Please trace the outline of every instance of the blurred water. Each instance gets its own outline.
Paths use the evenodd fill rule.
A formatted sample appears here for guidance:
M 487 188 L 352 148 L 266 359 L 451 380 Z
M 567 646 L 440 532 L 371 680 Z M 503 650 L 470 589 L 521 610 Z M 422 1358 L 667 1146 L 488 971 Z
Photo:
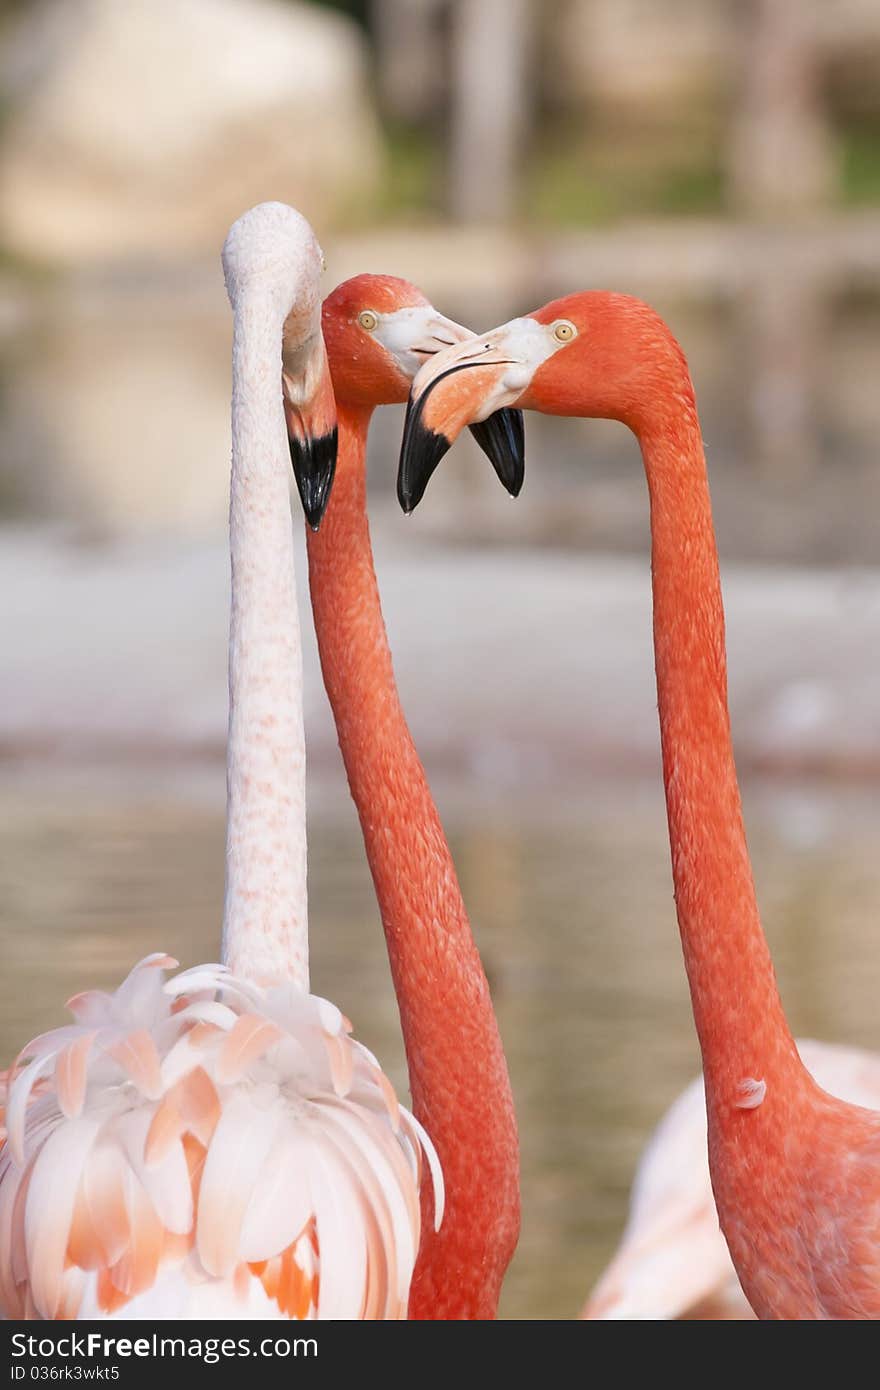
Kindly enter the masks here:
M 696 1069 L 697 1057 L 675 928 L 660 789 L 655 783 L 588 784 L 580 795 L 553 795 L 522 783 L 502 804 L 469 782 L 441 780 L 437 790 L 498 1010 L 516 1095 L 523 1149 L 523 1235 L 501 1308 L 507 1318 L 573 1317 L 621 1231 L 633 1168 L 652 1125 Z M 63 1001 L 78 988 L 114 985 L 133 962 L 151 950 L 166 949 L 186 963 L 216 958 L 222 893 L 223 775 L 219 763 L 113 777 L 90 768 L 47 775 L 9 771 L 0 801 L 0 1057 L 7 1063 L 26 1037 L 63 1020 Z M 876 924 L 880 918 L 880 807 L 869 791 L 794 785 L 747 787 L 746 810 L 761 901 L 790 1019 L 800 1034 L 880 1048 Z M 340 772 L 313 788 L 310 832 L 313 987 L 344 1007 L 399 1087 L 405 1089 L 405 1068 L 381 932 L 355 820 Z

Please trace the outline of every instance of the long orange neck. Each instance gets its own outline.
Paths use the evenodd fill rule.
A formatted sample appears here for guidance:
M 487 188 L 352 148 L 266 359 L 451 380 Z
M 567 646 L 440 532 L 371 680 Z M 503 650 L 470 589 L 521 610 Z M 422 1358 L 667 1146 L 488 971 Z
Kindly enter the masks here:
M 722 598 L 704 454 L 690 380 L 682 360 L 675 369 L 681 378 L 669 383 L 657 408 L 647 410 L 638 428 L 651 499 L 654 642 L 664 772 L 676 905 L 695 1020 L 701 1046 L 711 1118 L 720 1135 L 739 1133 L 745 1078 L 766 1082 L 768 1095 L 775 1097 L 804 1073 L 784 1016 L 768 946 L 761 927 L 746 842 L 730 733 Z
M 439 1234 L 434 1234 L 430 1203 L 424 1208 L 423 1239 L 410 1299 L 411 1318 L 489 1318 L 495 1315 L 502 1281 L 520 1230 L 518 1141 L 509 1078 L 486 979 L 467 918 L 448 844 L 399 702 L 374 571 L 366 506 L 365 449 L 370 410 L 339 407 L 339 459 L 331 499 L 320 532 L 307 535 L 311 596 L 322 668 L 352 795 L 357 808 L 380 908 L 405 1041 L 414 1111 L 436 1145 L 446 1179 L 447 1211 Z

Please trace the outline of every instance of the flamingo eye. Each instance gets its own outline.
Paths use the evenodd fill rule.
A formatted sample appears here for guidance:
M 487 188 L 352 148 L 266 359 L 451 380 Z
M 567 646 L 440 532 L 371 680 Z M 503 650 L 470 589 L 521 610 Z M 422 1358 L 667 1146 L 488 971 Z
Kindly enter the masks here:
M 560 343 L 566 343 L 571 341 L 576 335 L 577 330 L 571 322 L 567 321 L 561 321 L 555 325 L 553 330 L 554 336 Z
M 358 316 L 358 321 L 361 327 L 370 332 L 374 331 L 378 325 L 378 315 L 374 312 L 370 310 L 363 310 Z

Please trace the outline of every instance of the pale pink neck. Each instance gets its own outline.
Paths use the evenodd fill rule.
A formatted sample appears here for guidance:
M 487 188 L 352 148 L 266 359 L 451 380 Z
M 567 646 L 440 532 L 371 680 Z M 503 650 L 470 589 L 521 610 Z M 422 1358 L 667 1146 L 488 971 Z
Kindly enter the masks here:
M 307 535 L 312 602 L 322 668 L 379 903 L 404 1034 L 414 1110 L 436 1144 L 446 1180 L 446 1215 L 438 1236 L 427 1222 L 409 1304 L 411 1318 L 492 1317 L 519 1228 L 518 1145 L 509 1078 L 485 974 L 474 942 L 442 824 L 400 706 L 375 577 L 366 507 L 365 447 L 370 411 L 348 409 L 339 403 L 339 454 L 332 496 L 319 533 Z
M 288 979 L 308 990 L 308 946 L 305 813 L 305 762 L 300 631 L 296 597 L 289 489 L 290 468 L 282 406 L 281 379 L 282 323 L 272 303 L 243 290 L 234 318 L 230 532 L 231 572 L 226 868 L 222 959 L 234 972 L 263 983 Z
M 761 926 L 744 830 L 729 724 L 723 608 L 705 460 L 690 380 L 682 363 L 682 379 L 668 384 L 664 399 L 653 412 L 649 408 L 638 430 L 650 492 L 655 656 L 664 773 L 677 914 L 709 1097 L 724 1111 L 737 1104 L 745 1078 L 766 1081 L 768 1088 L 802 1070 L 783 1012 L 769 950 Z

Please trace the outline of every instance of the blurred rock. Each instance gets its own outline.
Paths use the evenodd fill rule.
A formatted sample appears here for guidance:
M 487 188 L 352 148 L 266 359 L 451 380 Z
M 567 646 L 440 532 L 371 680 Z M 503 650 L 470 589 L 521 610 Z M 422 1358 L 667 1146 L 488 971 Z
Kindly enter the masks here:
M 8 248 L 29 258 L 73 264 L 121 258 L 152 259 L 215 253 L 230 222 L 247 206 L 268 197 L 291 201 L 321 225 L 373 197 L 382 158 L 379 129 L 367 87 L 365 43 L 350 20 L 309 4 L 282 4 L 275 0 L 50 0 L 28 11 L 11 41 L 4 84 L 9 112 L 0 159 L 0 236 Z

